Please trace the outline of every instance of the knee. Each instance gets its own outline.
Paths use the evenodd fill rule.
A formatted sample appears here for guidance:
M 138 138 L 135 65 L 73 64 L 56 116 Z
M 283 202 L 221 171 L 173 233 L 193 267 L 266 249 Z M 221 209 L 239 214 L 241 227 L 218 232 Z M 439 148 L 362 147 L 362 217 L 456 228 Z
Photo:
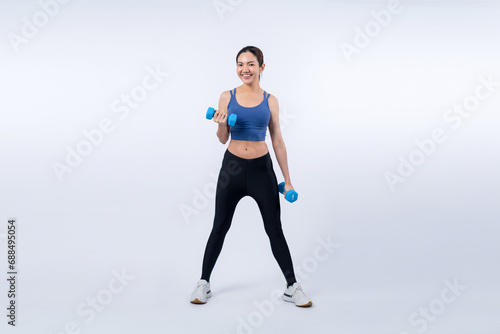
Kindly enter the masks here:
M 229 226 L 225 226 L 219 225 L 218 226 L 214 226 L 211 233 L 213 237 L 218 238 L 224 238 L 227 233 L 229 229 Z
M 279 239 L 283 237 L 284 237 L 282 227 L 281 229 L 281 225 L 277 225 L 279 226 L 267 227 L 265 229 L 266 233 L 270 239 Z

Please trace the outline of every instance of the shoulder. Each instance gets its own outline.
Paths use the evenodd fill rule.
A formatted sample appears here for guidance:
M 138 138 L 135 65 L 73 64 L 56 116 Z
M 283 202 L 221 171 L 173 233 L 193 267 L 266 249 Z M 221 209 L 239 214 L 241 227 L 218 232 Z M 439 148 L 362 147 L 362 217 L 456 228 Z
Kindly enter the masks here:
M 271 111 L 276 110 L 279 108 L 278 100 L 276 96 L 272 94 L 269 94 L 268 101 L 269 106 L 271 110 Z
M 229 90 L 222 92 L 219 99 L 219 110 L 224 110 L 222 111 L 227 112 L 228 105 L 231 99 L 231 95 Z
M 227 105 L 229 102 L 231 98 L 231 94 L 229 90 L 225 91 L 223 91 L 220 96 L 219 101 L 221 103 Z
M 230 90 L 226 90 L 228 91 L 223 91 L 220 96 L 220 99 L 223 100 L 229 100 L 231 96 Z

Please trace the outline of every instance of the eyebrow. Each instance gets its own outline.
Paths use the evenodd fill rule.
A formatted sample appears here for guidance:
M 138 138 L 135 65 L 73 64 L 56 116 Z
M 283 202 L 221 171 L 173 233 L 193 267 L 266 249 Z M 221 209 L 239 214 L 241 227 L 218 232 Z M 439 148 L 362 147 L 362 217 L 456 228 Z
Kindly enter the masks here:
M 249 61 L 246 63 L 255 63 L 255 61 Z M 238 63 L 243 63 L 239 61 L 238 61 Z

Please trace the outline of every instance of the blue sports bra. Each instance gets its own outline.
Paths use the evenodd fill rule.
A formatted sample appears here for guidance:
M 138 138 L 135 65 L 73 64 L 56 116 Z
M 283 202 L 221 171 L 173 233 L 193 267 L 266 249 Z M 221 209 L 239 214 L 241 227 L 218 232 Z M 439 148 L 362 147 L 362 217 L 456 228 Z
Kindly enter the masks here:
M 230 91 L 231 97 L 227 107 L 228 113 L 228 117 L 233 113 L 237 115 L 237 119 L 235 125 L 230 128 L 231 138 L 235 140 L 258 141 L 264 141 L 271 114 L 268 102 L 269 94 L 264 91 L 264 100 L 258 105 L 250 108 L 239 105 L 236 99 L 236 87 L 234 91 Z

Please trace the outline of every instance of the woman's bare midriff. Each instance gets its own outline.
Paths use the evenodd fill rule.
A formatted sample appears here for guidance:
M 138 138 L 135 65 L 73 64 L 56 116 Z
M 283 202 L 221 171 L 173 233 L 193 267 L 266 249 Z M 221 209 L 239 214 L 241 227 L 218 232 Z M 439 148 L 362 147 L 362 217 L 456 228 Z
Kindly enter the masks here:
M 235 140 L 231 139 L 227 149 L 229 150 L 229 152 L 241 158 L 248 159 L 252 159 L 264 156 L 268 152 L 268 148 L 265 141 L 257 141 Z

